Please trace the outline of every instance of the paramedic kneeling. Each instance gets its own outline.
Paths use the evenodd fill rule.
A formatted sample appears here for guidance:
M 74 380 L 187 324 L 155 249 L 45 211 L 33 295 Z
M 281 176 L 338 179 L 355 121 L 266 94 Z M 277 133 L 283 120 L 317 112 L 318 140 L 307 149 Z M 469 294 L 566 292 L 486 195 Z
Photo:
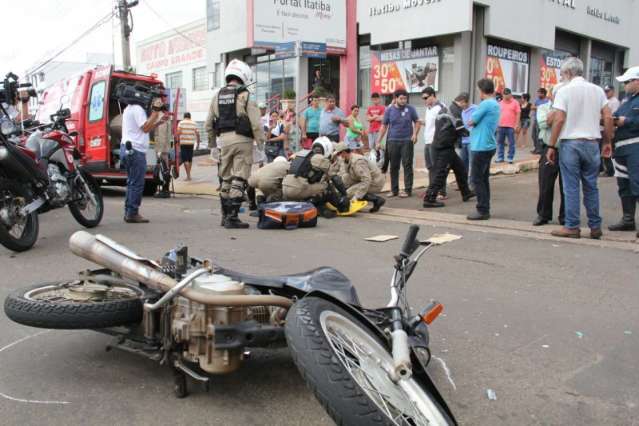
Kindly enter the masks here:
M 121 153 L 124 160 L 127 173 L 127 184 L 124 221 L 128 223 L 147 223 L 150 222 L 139 214 L 139 208 L 141 204 L 145 183 L 145 177 L 147 165 L 146 158 L 146 153 L 149 147 L 149 133 L 168 119 L 168 115 L 161 116 L 162 99 L 158 98 L 153 101 L 150 117 L 141 105 L 128 104 L 123 113 L 122 124 L 122 138 Z

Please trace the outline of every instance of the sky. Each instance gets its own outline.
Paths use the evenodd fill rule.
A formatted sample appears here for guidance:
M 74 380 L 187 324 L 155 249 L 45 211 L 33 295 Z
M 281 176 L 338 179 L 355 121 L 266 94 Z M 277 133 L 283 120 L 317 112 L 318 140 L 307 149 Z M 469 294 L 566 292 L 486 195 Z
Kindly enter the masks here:
M 43 62 L 65 47 L 113 9 L 115 0 L 22 0 L 18 1 L 2 2 L 3 34 L 5 39 L 0 50 L 0 74 L 4 75 L 10 71 L 22 76 L 28 69 Z M 206 0 L 140 0 L 138 5 L 132 9 L 134 26 L 131 38 L 131 58 L 135 62 L 135 42 L 171 29 L 153 13 L 148 4 L 174 28 L 206 17 Z M 116 17 L 92 33 L 62 55 L 57 60 L 84 62 L 88 53 L 101 53 L 112 54 L 114 45 L 119 56 L 120 45 L 119 32 L 119 20 Z M 114 43 L 112 36 L 114 31 L 116 36 Z

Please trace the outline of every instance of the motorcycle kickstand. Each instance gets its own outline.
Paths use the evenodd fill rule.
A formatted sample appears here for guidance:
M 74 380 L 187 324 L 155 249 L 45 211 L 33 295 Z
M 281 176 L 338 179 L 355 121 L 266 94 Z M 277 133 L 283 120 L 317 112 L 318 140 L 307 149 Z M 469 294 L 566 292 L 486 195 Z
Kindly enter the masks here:
M 187 376 L 203 384 L 205 392 L 209 392 L 210 382 L 209 378 L 194 371 L 181 362 L 181 360 L 177 359 L 173 361 L 174 381 L 174 390 L 177 398 L 183 398 L 188 395 L 187 380 Z

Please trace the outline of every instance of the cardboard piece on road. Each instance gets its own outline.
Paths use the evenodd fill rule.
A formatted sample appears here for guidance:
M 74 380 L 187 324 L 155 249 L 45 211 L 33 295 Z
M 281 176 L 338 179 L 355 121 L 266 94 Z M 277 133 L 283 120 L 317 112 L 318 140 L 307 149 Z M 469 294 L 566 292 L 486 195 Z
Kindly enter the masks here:
M 370 238 L 365 238 L 366 241 L 377 242 L 386 242 L 397 239 L 400 237 L 393 235 L 377 235 L 379 236 L 368 237 Z
M 435 245 L 441 245 L 461 239 L 463 237 L 460 235 L 458 235 L 447 233 L 443 234 L 436 234 L 430 237 L 427 241 Z

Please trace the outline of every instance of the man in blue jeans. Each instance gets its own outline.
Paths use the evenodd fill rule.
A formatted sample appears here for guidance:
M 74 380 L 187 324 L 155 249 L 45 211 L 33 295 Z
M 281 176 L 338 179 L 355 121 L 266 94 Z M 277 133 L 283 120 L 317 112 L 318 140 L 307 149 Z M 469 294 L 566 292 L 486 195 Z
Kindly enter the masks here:
M 505 88 L 503 95 L 503 100 L 499 102 L 500 110 L 500 114 L 499 125 L 497 135 L 497 163 L 504 162 L 504 155 L 506 139 L 508 139 L 509 148 L 508 149 L 508 162 L 512 164 L 514 159 L 516 148 L 516 144 L 515 133 L 519 131 L 521 112 L 521 108 L 519 102 L 513 97 L 511 89 Z
M 130 104 L 125 108 L 122 118 L 122 139 L 120 152 L 127 171 L 127 184 L 124 221 L 128 223 L 147 223 L 150 221 L 139 214 L 144 188 L 147 163 L 146 158 L 146 153 L 149 148 L 149 133 L 162 123 L 168 120 L 169 115 L 160 116 L 163 104 L 162 99 L 158 98 L 153 101 L 151 114 L 149 117 L 142 106 L 135 104 Z
M 471 128 L 470 138 L 471 158 L 471 182 L 477 197 L 476 211 L 468 215 L 467 220 L 486 220 L 490 218 L 490 192 L 489 179 L 491 162 L 496 150 L 495 132 L 497 128 L 500 116 L 500 107 L 495 98 L 495 89 L 494 82 L 490 79 L 480 79 L 477 84 L 480 94 L 481 102 L 471 117 L 471 121 L 465 124 Z
M 559 162 L 564 191 L 565 205 L 565 225 L 561 229 L 551 232 L 553 236 L 565 238 L 580 238 L 580 183 L 583 187 L 584 204 L 587 213 L 591 239 L 600 239 L 602 235 L 601 226 L 602 220 L 599 214 L 599 195 L 597 180 L 601 161 L 598 140 L 603 135 L 602 157 L 609 158 L 612 152 L 611 141 L 613 130 L 613 121 L 611 112 L 607 104 L 607 98 L 602 88 L 586 81 L 583 77 L 584 65 L 580 59 L 572 57 L 565 60 L 561 68 L 561 75 L 567 84 L 557 93 L 553 107 L 555 111 L 551 136 L 546 155 L 549 162 L 554 164 L 557 159 L 557 143 L 561 140 L 561 154 Z M 603 120 L 604 132 L 601 136 L 600 124 Z

